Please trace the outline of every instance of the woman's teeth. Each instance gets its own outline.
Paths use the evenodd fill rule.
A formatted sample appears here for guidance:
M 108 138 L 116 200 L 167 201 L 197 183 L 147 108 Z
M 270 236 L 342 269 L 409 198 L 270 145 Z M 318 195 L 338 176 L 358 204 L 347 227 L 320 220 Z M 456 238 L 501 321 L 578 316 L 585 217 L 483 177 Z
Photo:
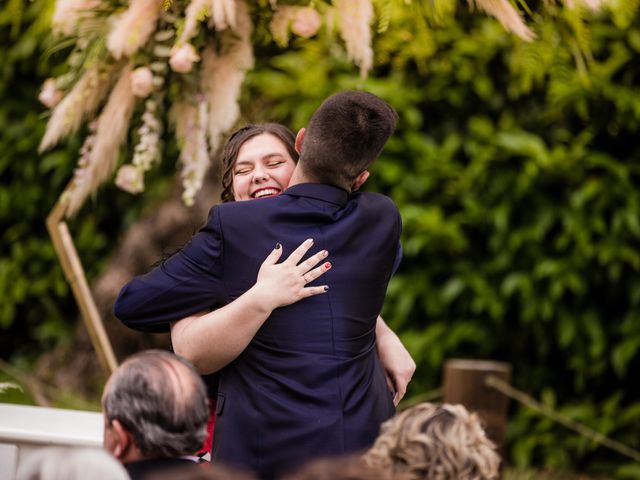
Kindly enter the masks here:
M 253 194 L 253 198 L 262 198 L 262 197 L 274 195 L 278 193 L 278 189 L 270 188 L 268 189 L 261 190 Z

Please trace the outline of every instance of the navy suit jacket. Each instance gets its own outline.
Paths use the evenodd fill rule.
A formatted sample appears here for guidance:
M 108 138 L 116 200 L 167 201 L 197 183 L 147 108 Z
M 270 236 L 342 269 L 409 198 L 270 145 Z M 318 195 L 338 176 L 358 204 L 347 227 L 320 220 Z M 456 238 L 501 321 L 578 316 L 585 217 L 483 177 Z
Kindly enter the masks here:
M 116 316 L 128 326 L 139 330 L 150 330 L 208 308 L 217 308 L 237 298 L 254 284 L 260 265 L 278 241 L 284 246 L 282 260 L 307 238 L 313 238 L 315 243 L 309 254 L 326 248 L 333 268 L 310 285 L 330 285 L 328 293 L 311 297 L 274 311 L 239 357 L 222 370 L 218 399 L 213 456 L 223 462 L 251 468 L 263 478 L 271 478 L 311 458 L 361 450 L 370 446 L 378 434 L 380 424 L 394 413 L 393 403 L 376 353 L 375 328 L 390 277 L 399 263 L 401 222 L 398 210 L 389 198 L 375 193 L 348 193 L 341 189 L 323 184 L 297 184 L 276 197 L 255 201 L 226 203 L 213 208 L 206 224 L 180 252 L 146 275 L 135 278 L 122 289 L 114 309 Z

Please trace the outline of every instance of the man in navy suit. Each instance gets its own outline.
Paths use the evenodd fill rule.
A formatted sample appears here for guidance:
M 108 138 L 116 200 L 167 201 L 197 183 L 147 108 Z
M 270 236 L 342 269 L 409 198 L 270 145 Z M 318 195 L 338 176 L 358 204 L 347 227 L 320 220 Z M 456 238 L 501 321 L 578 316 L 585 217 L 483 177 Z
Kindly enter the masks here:
M 300 130 L 296 142 L 301 157 L 288 187 L 280 196 L 249 202 L 233 202 L 213 207 L 206 224 L 184 249 L 147 275 L 136 278 L 124 287 L 114 307 L 115 315 L 131 328 L 142 329 L 173 322 L 205 309 L 223 307 L 252 287 L 263 259 L 278 241 L 287 252 L 310 238 L 316 248 L 329 251 L 333 267 L 322 277 L 331 290 L 273 311 L 243 352 L 223 369 L 217 405 L 214 456 L 220 461 L 253 469 L 262 478 L 271 478 L 311 458 L 363 450 L 372 444 L 378 433 L 380 424 L 394 414 L 393 402 L 375 350 L 375 328 L 388 283 L 399 262 L 401 222 L 398 210 L 389 198 L 373 193 L 354 193 L 368 177 L 367 167 L 377 158 L 396 125 L 397 113 L 386 103 L 371 93 L 342 92 L 325 100 L 312 117 L 306 130 Z

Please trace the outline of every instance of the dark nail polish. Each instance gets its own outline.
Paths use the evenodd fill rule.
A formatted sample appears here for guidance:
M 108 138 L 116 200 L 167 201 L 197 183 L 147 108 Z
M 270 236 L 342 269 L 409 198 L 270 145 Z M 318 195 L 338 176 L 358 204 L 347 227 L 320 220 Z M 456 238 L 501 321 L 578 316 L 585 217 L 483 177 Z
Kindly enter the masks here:
M 324 286 L 323 288 L 325 292 L 329 290 L 329 286 Z
M 275 249 L 278 250 L 281 248 L 281 244 L 280 243 L 276 243 Z

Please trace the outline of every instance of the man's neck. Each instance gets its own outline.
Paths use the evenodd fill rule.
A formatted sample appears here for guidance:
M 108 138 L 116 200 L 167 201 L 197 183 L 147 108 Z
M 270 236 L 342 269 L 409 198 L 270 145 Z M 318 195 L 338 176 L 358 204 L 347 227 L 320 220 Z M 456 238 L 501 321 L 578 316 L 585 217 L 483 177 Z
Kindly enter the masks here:
M 152 457 L 148 457 L 141 454 L 140 450 L 135 447 L 126 452 L 127 453 L 118 459 L 124 464 L 136 462 L 150 459 Z
M 298 163 L 294 171 L 288 185 L 290 187 L 298 184 L 307 183 L 319 183 L 305 175 L 302 169 Z
M 299 163 L 294 170 L 289 182 L 288 187 L 291 187 L 298 184 L 308 183 L 323 184 L 323 183 L 305 174 L 303 170 Z M 350 192 L 352 191 L 343 187 L 337 187 L 342 188 Z M 331 186 L 336 186 L 335 184 Z

